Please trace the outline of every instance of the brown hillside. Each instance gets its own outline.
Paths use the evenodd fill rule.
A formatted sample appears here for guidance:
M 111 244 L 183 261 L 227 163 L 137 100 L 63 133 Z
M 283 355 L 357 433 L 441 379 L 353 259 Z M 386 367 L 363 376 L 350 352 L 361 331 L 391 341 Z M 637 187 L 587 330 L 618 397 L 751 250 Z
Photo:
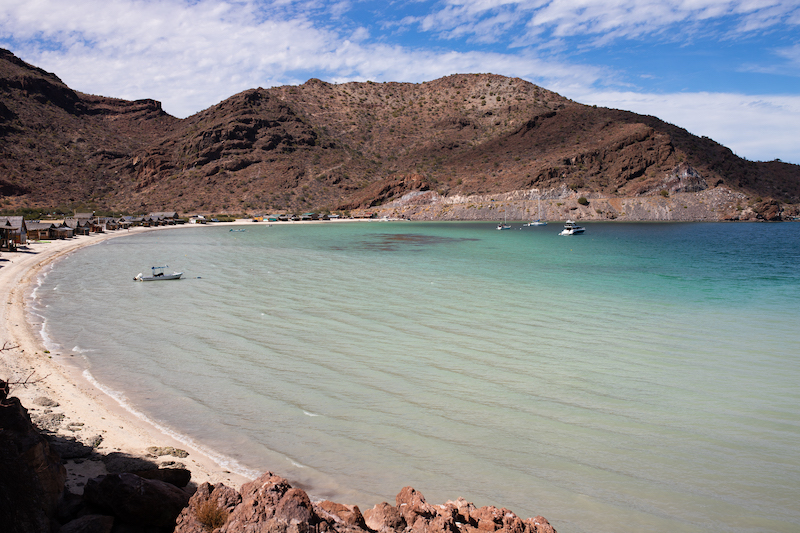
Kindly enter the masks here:
M 6 51 L 0 53 L 0 190 L 5 208 L 28 206 L 52 207 L 79 203 L 119 211 L 246 212 L 362 209 L 392 201 L 411 191 L 432 189 L 443 197 L 495 194 L 519 190 L 574 191 L 592 197 L 637 197 L 696 192 L 720 187 L 748 198 L 752 206 L 799 203 L 800 199 L 800 166 L 776 162 L 763 163 L 743 160 L 721 145 L 654 118 L 628 112 L 581 105 L 523 80 L 488 74 L 455 75 L 424 83 L 360 83 L 332 84 L 313 79 L 302 85 L 247 90 L 184 120 L 164 114 L 158 102 L 147 100 L 132 102 L 78 93 L 68 88 L 57 77 L 25 63 Z

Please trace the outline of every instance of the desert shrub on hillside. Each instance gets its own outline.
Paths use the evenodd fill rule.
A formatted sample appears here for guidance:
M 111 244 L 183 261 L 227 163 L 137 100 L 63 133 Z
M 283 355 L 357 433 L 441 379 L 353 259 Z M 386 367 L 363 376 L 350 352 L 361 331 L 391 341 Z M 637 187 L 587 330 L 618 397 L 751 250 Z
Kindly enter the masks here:
M 212 531 L 223 526 L 227 520 L 228 516 L 228 511 L 218 506 L 218 504 L 211 500 L 207 500 L 200 505 L 197 510 L 197 518 L 207 531 Z

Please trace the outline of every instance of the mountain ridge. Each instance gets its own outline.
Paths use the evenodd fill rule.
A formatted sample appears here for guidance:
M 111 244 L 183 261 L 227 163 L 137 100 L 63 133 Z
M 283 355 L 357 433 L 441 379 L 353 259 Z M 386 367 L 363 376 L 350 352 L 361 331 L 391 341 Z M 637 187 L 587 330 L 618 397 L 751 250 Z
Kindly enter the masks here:
M 68 88 L 57 76 L 24 62 L 6 50 L 0 50 L 0 191 L 4 208 L 74 206 L 129 212 L 170 210 L 213 213 L 375 209 L 415 192 L 429 191 L 448 201 L 534 191 L 551 200 L 636 198 L 642 205 L 685 200 L 704 191 L 718 191 L 724 199 L 702 210 L 698 200 L 695 219 L 784 219 L 797 216 L 800 199 L 800 166 L 779 162 L 751 162 L 738 157 L 722 145 L 650 116 L 580 104 L 524 80 L 491 74 L 457 74 L 418 84 L 395 82 L 353 82 L 333 84 L 313 78 L 302 85 L 249 89 L 182 120 L 169 116 L 155 100 L 130 101 L 81 93 Z M 628 218 L 629 214 L 584 209 L 573 212 L 587 218 Z M 496 219 L 499 213 L 489 210 L 485 216 Z M 451 209 L 448 216 L 457 218 L 460 211 Z

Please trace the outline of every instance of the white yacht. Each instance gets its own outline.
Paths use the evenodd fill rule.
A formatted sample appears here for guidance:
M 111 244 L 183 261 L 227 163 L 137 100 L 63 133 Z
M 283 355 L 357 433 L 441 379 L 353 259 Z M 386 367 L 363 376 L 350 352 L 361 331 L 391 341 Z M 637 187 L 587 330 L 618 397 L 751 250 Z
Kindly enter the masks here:
M 564 226 L 564 229 L 558 235 L 575 235 L 584 233 L 585 228 L 576 224 L 573 220 L 567 220 Z

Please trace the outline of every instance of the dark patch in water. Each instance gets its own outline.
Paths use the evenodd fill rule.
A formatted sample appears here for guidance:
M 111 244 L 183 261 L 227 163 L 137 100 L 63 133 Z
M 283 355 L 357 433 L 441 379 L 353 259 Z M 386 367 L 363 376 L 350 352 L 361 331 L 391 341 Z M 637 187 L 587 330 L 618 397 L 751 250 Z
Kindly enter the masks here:
M 419 251 L 427 247 L 479 240 L 474 238 L 455 238 L 431 235 L 415 234 L 376 234 L 370 236 L 366 239 L 357 243 L 352 247 L 367 250 L 389 251 L 388 252 L 403 250 L 404 251 Z M 344 249 L 344 247 L 334 247 L 334 249 Z

